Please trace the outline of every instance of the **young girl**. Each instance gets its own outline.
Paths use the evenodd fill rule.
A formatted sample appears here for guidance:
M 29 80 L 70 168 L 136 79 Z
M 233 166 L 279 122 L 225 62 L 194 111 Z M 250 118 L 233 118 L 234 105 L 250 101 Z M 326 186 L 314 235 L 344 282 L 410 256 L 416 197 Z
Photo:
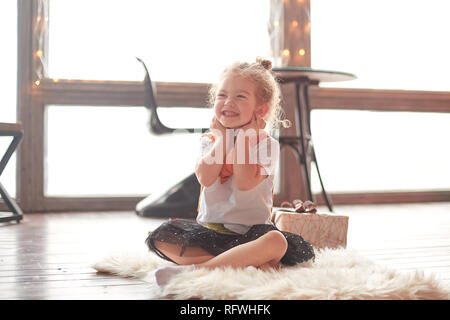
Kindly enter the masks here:
M 271 213 L 273 202 L 273 182 L 279 156 L 279 143 L 263 129 L 275 128 L 280 122 L 284 127 L 288 126 L 287 120 L 281 120 L 280 91 L 278 84 L 271 70 L 271 61 L 258 59 L 255 63 L 236 63 L 227 68 L 222 74 L 217 85 L 211 88 L 210 95 L 215 115 L 210 126 L 210 132 L 203 135 L 201 139 L 201 154 L 196 164 L 195 173 L 202 187 L 199 202 L 197 221 L 181 219 L 169 220 L 152 232 L 146 240 L 148 247 L 161 257 L 179 265 L 160 268 L 155 273 L 157 283 L 162 286 L 174 275 L 183 270 L 199 267 L 210 268 L 229 266 L 236 268 L 254 267 L 264 269 L 279 266 L 280 262 L 285 265 L 293 265 L 315 258 L 312 246 L 299 235 L 280 231 L 271 223 Z

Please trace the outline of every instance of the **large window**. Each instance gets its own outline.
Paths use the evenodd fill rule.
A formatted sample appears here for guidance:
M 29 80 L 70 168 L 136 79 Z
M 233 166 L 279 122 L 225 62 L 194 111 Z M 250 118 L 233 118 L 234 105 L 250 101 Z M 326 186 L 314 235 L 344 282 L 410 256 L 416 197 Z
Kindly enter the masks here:
M 0 68 L 1 72 L 0 83 L 0 96 L 1 100 L 0 113 L 0 122 L 16 122 L 17 70 L 17 3 L 14 1 L 2 1 L 0 4 L 0 11 L 3 17 L 0 20 L 0 30 L 2 30 L 0 57 Z M 15 196 L 16 182 L 16 154 L 14 154 L 10 160 L 1 177 L 1 182 L 12 196 Z M 0 155 L 1 157 L 11 141 L 11 137 L 0 137 Z
M 58 82 L 62 79 L 136 81 L 137 86 L 144 77 L 144 70 L 135 57 L 140 57 L 147 63 L 153 81 L 208 83 L 216 81 L 218 75 L 226 65 L 236 60 L 253 60 L 258 56 L 268 56 L 270 51 L 267 27 L 270 1 L 253 0 L 243 1 L 196 0 L 192 1 L 140 1 L 81 0 L 77 1 L 49 1 L 49 31 L 48 76 Z M 75 99 L 66 105 L 58 104 L 48 106 L 46 120 L 46 151 L 44 196 L 129 196 L 146 195 L 175 183 L 194 171 L 199 134 L 182 134 L 162 136 L 154 136 L 147 129 L 148 115 L 144 107 L 79 105 Z M 174 108 L 161 108 L 159 112 L 163 123 L 172 127 L 207 128 L 213 115 L 210 109 Z M 200 106 L 207 104 L 205 97 Z
M 448 17 L 450 6 L 449 1 L 433 0 L 428 1 L 414 0 L 372 0 L 368 1 L 350 0 L 323 0 L 317 1 L 311 0 L 311 37 L 312 55 L 311 62 L 313 67 L 355 73 L 359 78 L 354 81 L 322 84 L 326 86 L 364 88 L 450 91 L 450 84 L 448 77 L 450 66 L 448 59 L 450 52 L 450 41 L 447 41 L 450 24 Z
M 158 81 L 193 82 L 213 82 L 224 66 L 235 60 L 254 60 L 256 56 L 268 56 L 270 51 L 267 29 L 270 0 L 194 0 L 150 1 L 136 0 L 122 1 L 100 0 L 78 0 L 76 1 L 51 1 L 50 6 L 49 53 L 49 74 L 50 78 L 113 80 L 142 80 L 142 70 L 135 57 L 141 57 L 147 62 L 153 79 Z
M 450 157 L 445 148 L 450 96 L 450 88 L 444 76 L 449 72 L 449 45 L 443 40 L 450 26 L 444 15 L 448 11 L 444 1 L 391 1 L 269 0 L 194 0 L 190 1 L 98 0 L 92 1 L 20 0 L 4 2 L 0 7 L 5 14 L 1 22 L 2 30 L 10 30 L 2 40 L 7 50 L 2 50 L 0 65 L 9 76 L 1 77 L 2 98 L 11 101 L 10 108 L 0 108 L 0 121 L 15 121 L 16 93 L 20 120 L 24 125 L 25 136 L 18 154 L 19 176 L 18 191 L 24 211 L 111 210 L 130 210 L 147 194 L 163 189 L 193 172 L 199 134 L 153 135 L 148 129 L 149 115 L 144 107 L 144 70 L 135 57 L 145 60 L 156 86 L 160 117 L 170 127 L 209 127 L 212 109 L 180 107 L 205 107 L 208 87 L 227 64 L 237 60 L 253 60 L 258 56 L 271 57 L 270 42 L 285 51 L 301 42 L 307 49 L 304 67 L 309 65 L 309 53 L 313 68 L 350 72 L 359 76 L 356 81 L 324 83 L 310 91 L 312 111 L 312 130 L 319 163 L 326 189 L 342 203 L 361 201 L 375 202 L 394 191 L 403 190 L 402 201 L 414 201 L 416 194 L 427 200 L 447 200 L 450 195 L 448 164 Z M 295 199 L 301 191 L 295 174 L 283 172 L 276 200 Z M 13 160 L 2 177 L 2 183 L 9 179 L 8 191 L 14 188 Z M 286 114 L 294 114 L 287 87 Z M 269 37 L 268 28 L 279 27 L 277 37 Z M 15 30 L 17 29 L 21 51 L 16 52 Z M 271 6 L 286 16 L 282 19 L 269 10 Z M 313 169 L 313 190 L 320 191 Z M 293 34 L 282 26 L 301 27 Z M 291 168 L 288 155 L 281 163 Z M 302 20 L 310 14 L 311 25 Z M 16 55 L 19 67 L 16 80 Z M 19 21 L 15 21 L 17 4 Z
M 145 108 L 137 107 L 50 106 L 47 110 L 47 147 L 45 196 L 106 196 L 123 195 L 127 196 L 144 195 L 169 187 L 194 172 L 195 160 L 199 153 L 197 149 L 199 133 L 191 134 L 182 133 L 157 136 L 150 133 L 147 128 L 148 116 Z M 212 116 L 212 109 L 162 108 L 159 111 L 161 119 L 166 125 L 173 127 L 191 126 L 200 128 L 208 125 Z
M 313 68 L 355 73 L 359 79 L 345 82 L 321 83 L 320 87 L 336 87 L 357 88 L 450 91 L 450 83 L 447 78 L 450 71 L 450 42 L 443 40 L 450 29 L 450 21 L 447 16 L 450 8 L 450 2 L 437 0 L 427 1 L 410 0 L 406 1 L 374 0 L 369 1 L 347 0 L 338 1 L 328 0 L 312 1 L 311 2 L 311 37 L 312 55 L 311 62 Z M 320 168 L 327 189 L 331 192 L 368 192 L 434 190 L 450 190 L 450 153 L 446 147 L 450 134 L 448 114 L 328 110 L 314 110 L 312 114 L 312 129 Z M 316 191 L 321 190 L 316 178 L 314 185 Z M 360 105 L 366 105 L 363 98 Z
M 450 114 L 395 112 L 386 112 L 339 110 L 313 110 L 312 115 L 312 132 L 322 178 L 328 191 L 333 193 L 376 192 L 431 190 L 450 190 L 450 153 L 446 147 L 450 131 Z M 318 179 L 313 179 L 313 190 L 320 192 L 320 185 Z

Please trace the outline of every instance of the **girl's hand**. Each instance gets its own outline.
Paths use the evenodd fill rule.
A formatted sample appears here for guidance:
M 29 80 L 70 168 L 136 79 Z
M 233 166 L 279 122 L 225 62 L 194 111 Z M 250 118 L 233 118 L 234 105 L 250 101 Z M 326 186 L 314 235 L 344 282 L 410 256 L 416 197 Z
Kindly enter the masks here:
M 250 122 L 240 128 L 244 131 L 251 129 L 252 129 L 256 132 L 265 128 L 266 124 L 265 120 L 256 116 L 254 113 L 250 121 Z
M 215 115 L 212 120 L 210 125 L 210 129 L 213 130 L 218 131 L 215 133 L 219 133 L 221 134 L 221 138 L 225 140 L 226 134 L 226 129 L 220 122 L 216 117 Z
M 223 160 L 222 164 L 225 163 L 226 159 L 227 141 L 228 137 L 226 136 L 226 132 L 227 128 L 223 126 L 219 120 L 214 116 L 211 122 L 210 127 L 212 133 L 216 135 L 217 139 L 215 143 L 217 144 L 217 148 L 222 149 Z
M 257 141 L 256 137 L 260 137 L 265 135 L 265 132 L 262 130 L 265 128 L 266 124 L 265 120 L 261 118 L 258 118 L 254 113 L 249 123 L 241 127 L 238 133 L 237 140 L 239 139 L 240 140 L 246 137 L 248 137 L 251 145 L 256 145 Z

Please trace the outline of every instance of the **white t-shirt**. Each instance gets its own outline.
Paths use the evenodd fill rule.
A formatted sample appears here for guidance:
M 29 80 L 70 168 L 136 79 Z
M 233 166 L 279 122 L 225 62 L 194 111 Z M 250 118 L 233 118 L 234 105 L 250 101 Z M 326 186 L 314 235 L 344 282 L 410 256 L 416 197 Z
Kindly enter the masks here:
M 229 230 L 242 234 L 246 233 L 252 225 L 259 224 L 270 224 L 270 216 L 273 203 L 273 186 L 274 176 L 279 160 L 279 142 L 270 136 L 263 139 L 255 146 L 250 150 L 250 159 L 255 159 L 252 163 L 256 163 L 263 167 L 268 176 L 265 179 L 252 189 L 244 191 L 238 189 L 235 185 L 233 175 L 226 181 L 222 185 L 220 175 L 210 187 L 204 187 L 201 193 L 199 203 L 199 212 L 196 220 L 199 224 L 210 223 L 221 223 Z M 201 157 L 210 151 L 213 146 L 214 142 L 208 135 L 201 136 Z M 232 144 L 227 146 L 227 155 L 233 146 Z

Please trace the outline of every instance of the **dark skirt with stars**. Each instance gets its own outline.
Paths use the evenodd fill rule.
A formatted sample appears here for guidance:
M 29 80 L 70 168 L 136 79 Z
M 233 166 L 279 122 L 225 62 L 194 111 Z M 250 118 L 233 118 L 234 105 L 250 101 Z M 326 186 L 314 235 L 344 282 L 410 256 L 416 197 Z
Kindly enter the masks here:
M 268 232 L 274 230 L 280 231 L 286 238 L 288 245 L 287 251 L 280 261 L 283 265 L 292 266 L 315 258 L 313 247 L 309 242 L 305 240 L 299 235 L 279 230 L 273 224 L 261 224 L 253 225 L 247 233 L 243 234 L 223 234 L 207 228 L 199 224 L 194 221 L 182 219 L 176 219 L 165 222 L 154 231 L 150 233 L 146 241 L 147 246 L 160 257 L 166 260 L 173 262 L 170 258 L 156 248 L 154 244 L 155 241 L 166 242 L 180 246 L 180 251 L 179 255 L 182 256 L 186 248 L 191 247 L 199 247 L 214 256 L 216 256 L 234 247 L 256 239 Z

